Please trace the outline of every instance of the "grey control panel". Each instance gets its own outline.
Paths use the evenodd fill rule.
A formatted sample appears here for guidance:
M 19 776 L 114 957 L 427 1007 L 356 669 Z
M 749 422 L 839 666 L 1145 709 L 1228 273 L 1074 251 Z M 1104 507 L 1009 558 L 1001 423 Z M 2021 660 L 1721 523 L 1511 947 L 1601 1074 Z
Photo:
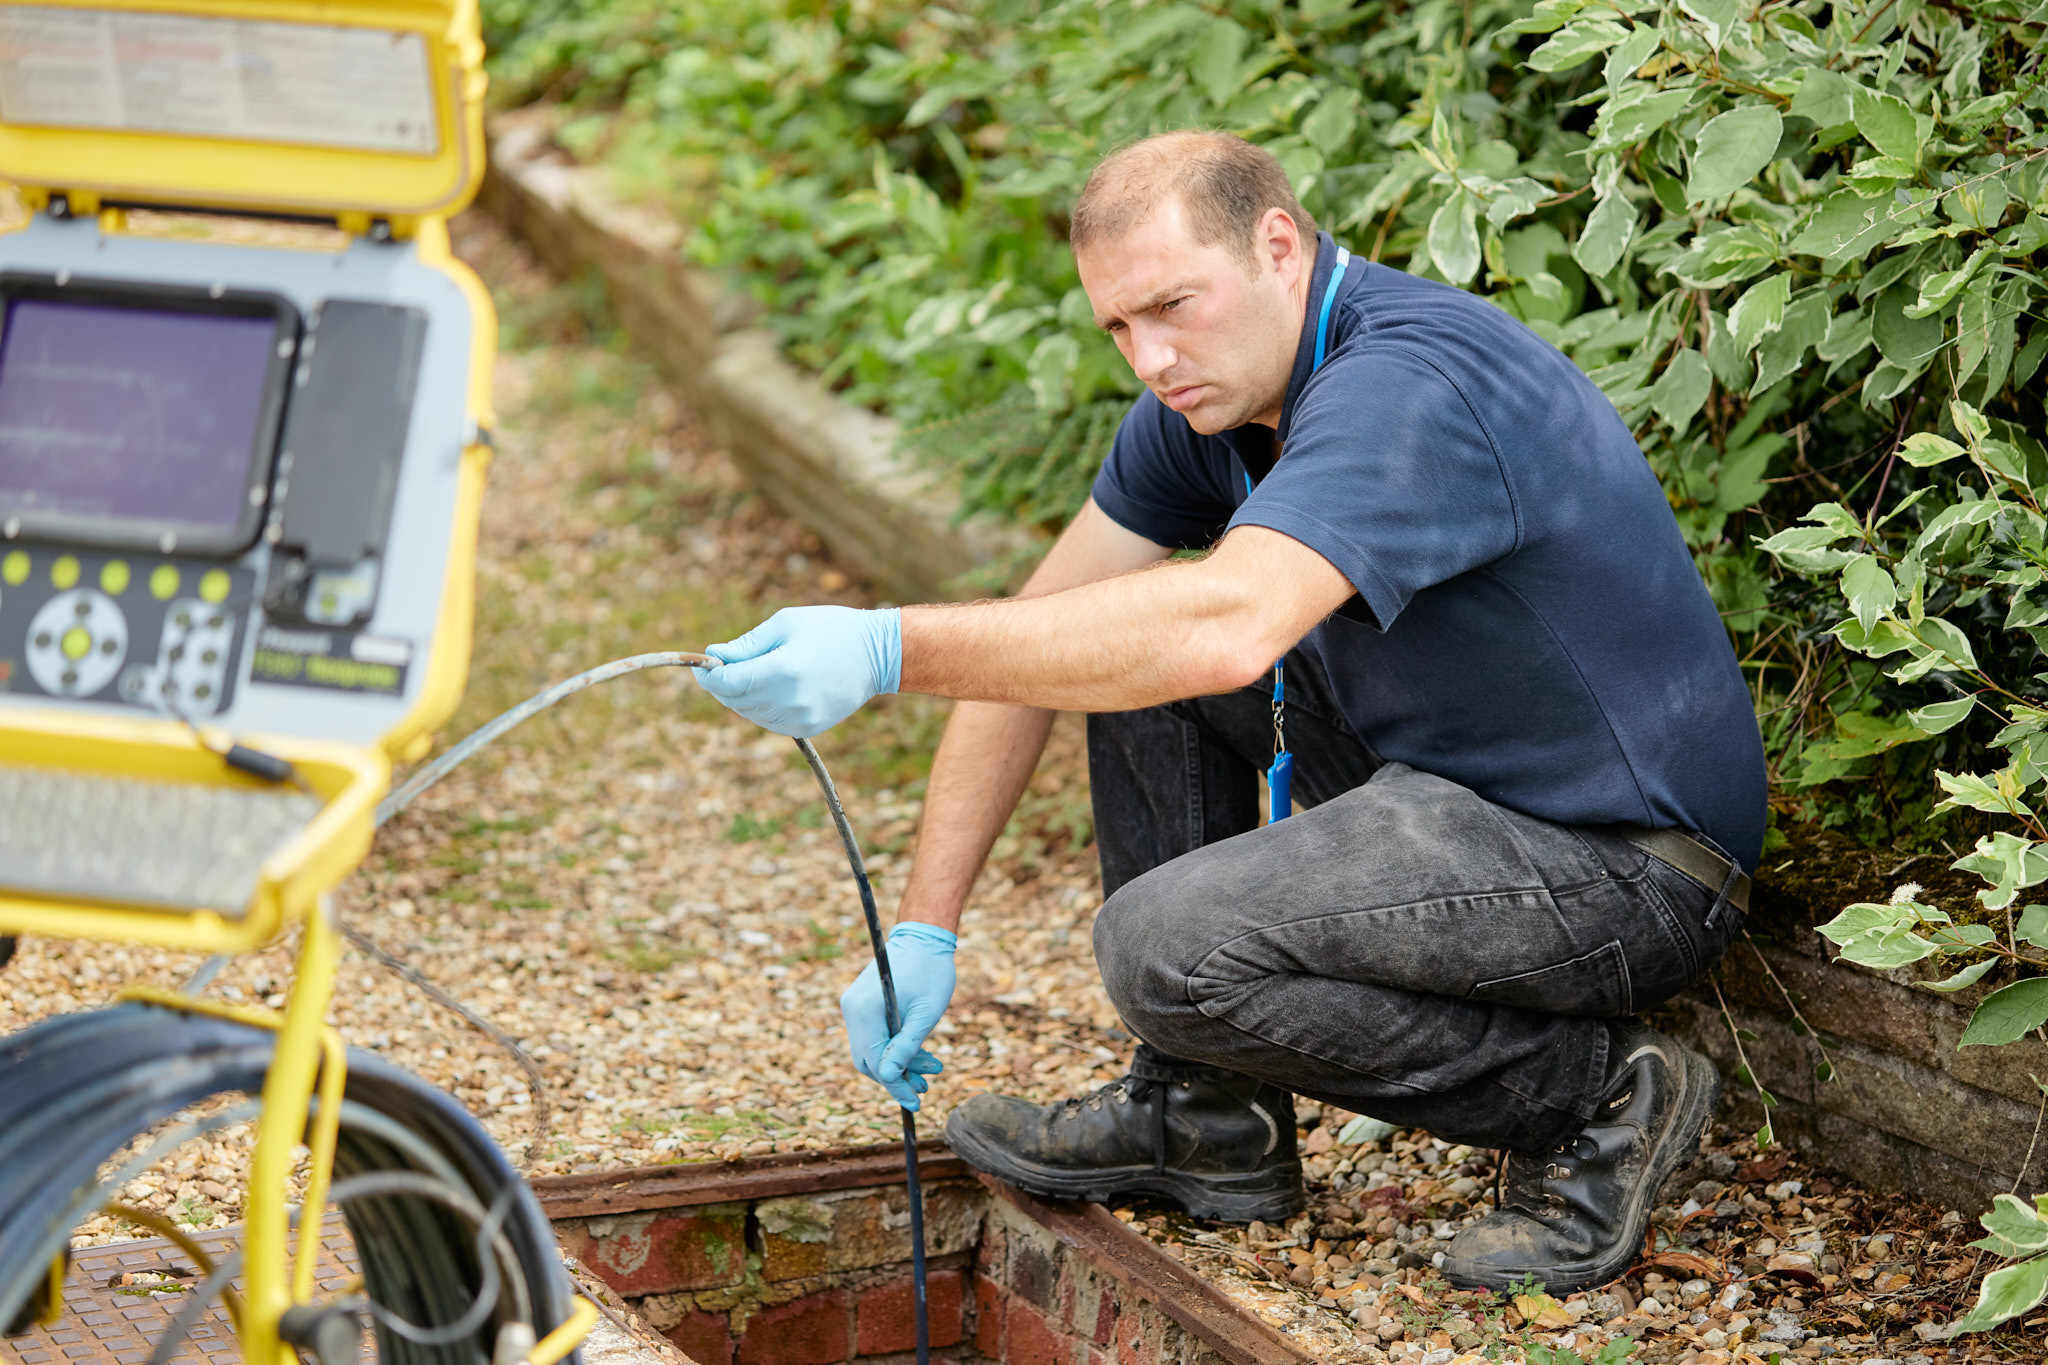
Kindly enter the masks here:
M 474 320 L 462 289 L 405 243 L 355 242 L 339 252 L 219 244 L 105 233 L 95 220 L 41 217 L 0 244 L 0 705 L 112 710 L 208 720 L 238 730 L 375 744 L 412 710 L 428 673 L 447 580 L 464 449 L 475 437 L 466 413 Z

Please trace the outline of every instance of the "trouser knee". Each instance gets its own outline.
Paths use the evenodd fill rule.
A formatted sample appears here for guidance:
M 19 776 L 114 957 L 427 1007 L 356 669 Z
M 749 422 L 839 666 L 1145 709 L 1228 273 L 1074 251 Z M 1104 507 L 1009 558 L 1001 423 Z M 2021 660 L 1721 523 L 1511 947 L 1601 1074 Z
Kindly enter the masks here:
M 1186 945 L 1176 942 L 1176 926 L 1185 934 L 1185 917 L 1175 915 L 1170 895 L 1164 893 L 1165 877 L 1150 874 L 1134 879 L 1109 897 L 1096 917 L 1093 934 L 1094 951 L 1105 989 L 1126 1024 L 1144 1041 L 1171 1053 L 1191 1009 L 1183 960 Z

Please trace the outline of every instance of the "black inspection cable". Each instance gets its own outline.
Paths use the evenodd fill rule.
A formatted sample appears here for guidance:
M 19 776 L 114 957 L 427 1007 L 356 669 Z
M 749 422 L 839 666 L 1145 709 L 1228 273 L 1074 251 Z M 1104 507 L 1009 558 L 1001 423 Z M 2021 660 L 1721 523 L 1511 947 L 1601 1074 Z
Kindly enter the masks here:
M 845 850 L 857 884 L 884 999 L 886 1025 L 892 1038 L 901 1026 L 892 973 L 871 884 L 861 854 L 833 782 L 814 747 L 805 738 L 795 740 L 822 789 Z M 927 1365 L 929 1353 L 926 1252 L 914 1113 L 899 1105 L 903 1132 L 907 1193 L 912 1233 L 914 1315 L 917 1365 Z
M 379 804 L 376 817 L 379 825 L 396 815 L 427 789 L 491 741 L 564 698 L 597 683 L 656 667 L 716 667 L 720 662 L 707 654 L 671 651 L 626 657 L 595 667 L 552 686 L 487 722 L 413 775 Z M 794 740 L 821 788 L 856 882 L 883 992 L 887 1027 L 893 1036 L 901 1022 L 888 955 L 874 895 L 859 847 L 835 786 L 818 753 L 806 738 Z M 926 1252 L 915 1121 L 911 1110 L 899 1107 L 902 1125 L 907 1189 L 913 1246 L 913 1295 L 917 1365 L 929 1365 L 929 1335 Z M 478 1022 L 465 1009 L 464 1016 Z

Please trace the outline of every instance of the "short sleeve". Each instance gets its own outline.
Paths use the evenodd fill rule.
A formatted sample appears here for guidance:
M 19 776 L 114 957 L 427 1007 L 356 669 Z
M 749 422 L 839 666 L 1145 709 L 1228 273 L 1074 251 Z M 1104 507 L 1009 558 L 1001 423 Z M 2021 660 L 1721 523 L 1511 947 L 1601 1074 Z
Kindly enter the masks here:
M 1094 501 L 1115 523 L 1157 544 L 1179 549 L 1204 549 L 1216 543 L 1236 503 L 1220 485 L 1229 454 L 1196 436 L 1183 420 L 1148 392 L 1137 401 L 1120 425 L 1110 450 L 1091 488 Z
M 1403 349 L 1379 348 L 1338 356 L 1312 378 L 1290 423 L 1281 458 L 1228 524 L 1274 529 L 1313 548 L 1348 577 L 1384 631 L 1417 593 L 1511 554 L 1520 541 L 1517 509 L 1493 439 L 1456 386 L 1428 361 Z

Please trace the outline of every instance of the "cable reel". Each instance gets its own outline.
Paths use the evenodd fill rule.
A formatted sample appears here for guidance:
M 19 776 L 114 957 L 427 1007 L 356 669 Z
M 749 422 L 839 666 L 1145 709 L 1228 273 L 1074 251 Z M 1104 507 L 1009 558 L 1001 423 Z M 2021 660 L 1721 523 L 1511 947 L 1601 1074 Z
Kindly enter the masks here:
M 297 1304 L 280 1325 L 280 1338 L 333 1365 L 354 1361 L 367 1324 L 380 1365 L 492 1365 L 503 1345 L 519 1360 L 542 1330 L 568 1319 L 573 1294 L 548 1221 L 532 1192 L 488 1134 L 453 1098 L 372 1053 L 350 1052 L 329 1199 L 338 1204 L 361 1263 L 361 1291 L 335 1301 Z M 176 1125 L 103 1180 L 93 1180 L 101 1165 L 134 1139 L 207 1100 L 260 1092 L 277 1040 L 266 1028 L 138 1003 L 54 1018 L 10 1038 L 0 1081 L 0 1317 L 17 1331 L 50 1310 L 72 1228 L 118 1196 L 121 1185 L 184 1143 L 250 1116 L 250 1101 Z M 167 1361 L 239 1268 L 239 1253 L 218 1265 L 199 1265 L 203 1278 L 155 1348 Z

